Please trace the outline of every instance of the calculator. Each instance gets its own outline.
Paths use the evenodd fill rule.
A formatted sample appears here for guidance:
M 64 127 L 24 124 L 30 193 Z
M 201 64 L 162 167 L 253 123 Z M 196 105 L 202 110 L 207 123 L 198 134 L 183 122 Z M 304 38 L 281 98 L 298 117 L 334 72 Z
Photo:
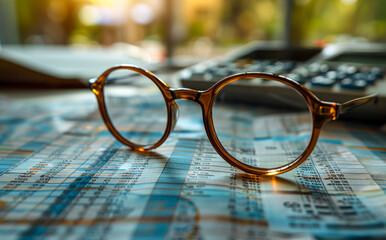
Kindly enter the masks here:
M 378 97 L 375 101 L 362 106 L 342 116 L 348 119 L 372 122 L 386 123 L 386 44 L 354 43 L 356 44 L 333 44 L 322 49 L 318 48 L 306 48 L 288 47 L 278 44 L 252 44 L 237 50 L 229 54 L 194 65 L 180 71 L 178 77 L 183 87 L 191 88 L 199 90 L 205 90 L 211 87 L 216 82 L 229 75 L 246 72 L 266 72 L 285 76 L 303 85 L 313 92 L 320 100 L 342 103 L 351 99 L 376 93 Z M 233 89 L 231 99 L 235 101 L 255 101 L 254 94 L 259 94 L 259 91 L 269 91 L 269 81 L 250 84 L 246 90 L 237 86 L 237 82 L 231 86 Z

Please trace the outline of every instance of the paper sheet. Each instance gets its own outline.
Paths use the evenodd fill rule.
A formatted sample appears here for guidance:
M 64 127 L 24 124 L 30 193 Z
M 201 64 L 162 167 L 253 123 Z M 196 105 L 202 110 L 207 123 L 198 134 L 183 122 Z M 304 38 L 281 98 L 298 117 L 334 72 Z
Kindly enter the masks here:
M 85 100 L 51 101 L 29 103 L 6 99 L 0 101 L 0 235 L 5 239 L 152 239 L 158 238 L 175 239 L 187 238 L 198 239 L 298 239 L 364 237 L 386 237 L 386 200 L 385 191 L 386 157 L 385 134 L 372 126 L 341 122 L 327 124 L 312 155 L 304 164 L 292 171 L 275 177 L 261 177 L 249 175 L 235 169 L 228 164 L 213 150 L 203 130 L 199 106 L 189 103 L 179 103 L 182 113 L 176 130 L 163 145 L 154 151 L 140 155 L 130 151 L 127 147 L 116 141 L 106 129 L 97 111 L 95 98 Z

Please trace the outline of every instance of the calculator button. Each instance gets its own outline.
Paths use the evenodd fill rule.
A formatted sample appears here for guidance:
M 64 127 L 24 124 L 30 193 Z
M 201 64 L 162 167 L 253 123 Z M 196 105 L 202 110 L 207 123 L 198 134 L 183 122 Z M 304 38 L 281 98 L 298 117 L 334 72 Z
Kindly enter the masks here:
M 311 84 L 312 86 L 325 87 L 331 87 L 337 82 L 335 81 L 337 80 L 333 79 L 323 76 L 316 76 L 311 79 Z
M 348 66 L 346 70 L 346 72 L 348 75 L 352 75 L 357 73 L 358 72 L 358 68 L 355 66 Z
M 306 81 L 305 80 L 301 75 L 293 73 L 289 73 L 291 74 L 286 74 L 286 78 L 287 77 L 295 81 L 300 84 L 305 84 Z
M 324 75 L 328 78 L 337 80 L 341 80 L 337 78 L 340 76 L 339 75 L 339 72 L 335 71 L 336 70 L 333 70 L 329 71 Z
M 353 75 L 353 79 L 358 80 L 363 80 L 367 82 L 368 83 L 373 83 L 377 78 L 375 74 L 369 74 L 361 73 L 357 73 Z
M 379 78 L 383 77 L 384 73 L 382 69 L 378 67 L 373 67 L 370 69 L 370 73 L 373 74 L 375 74 L 376 77 Z
M 346 89 L 357 90 L 361 90 L 365 89 L 368 84 L 367 81 L 359 79 L 349 78 L 344 78 L 340 83 L 341 88 Z

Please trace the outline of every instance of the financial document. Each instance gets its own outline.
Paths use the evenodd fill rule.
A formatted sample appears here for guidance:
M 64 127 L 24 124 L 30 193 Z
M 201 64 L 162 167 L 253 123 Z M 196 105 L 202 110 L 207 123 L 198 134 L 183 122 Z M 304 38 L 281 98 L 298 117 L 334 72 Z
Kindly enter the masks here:
M 246 174 L 232 167 L 219 156 L 210 144 L 202 126 L 202 116 L 198 105 L 187 102 L 179 102 L 182 113 L 175 130 L 164 144 L 155 150 L 141 154 L 135 153 L 117 141 L 107 130 L 98 112 L 96 101 L 91 95 L 82 99 L 39 101 L 23 101 L 1 96 L 0 102 L 0 235 L 2 239 L 218 239 L 317 239 L 363 237 L 386 238 L 386 133 L 377 126 L 341 121 L 331 122 L 326 125 L 315 149 L 309 159 L 293 171 L 273 177 L 263 177 Z

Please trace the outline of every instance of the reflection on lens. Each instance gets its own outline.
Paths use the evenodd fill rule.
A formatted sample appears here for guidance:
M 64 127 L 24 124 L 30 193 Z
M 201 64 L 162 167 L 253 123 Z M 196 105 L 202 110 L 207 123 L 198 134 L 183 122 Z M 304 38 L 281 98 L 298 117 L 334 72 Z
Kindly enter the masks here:
M 213 122 L 216 133 L 219 140 L 228 153 L 241 162 L 254 167 L 265 168 L 274 168 L 282 166 L 296 159 L 306 148 L 310 140 L 312 131 L 312 117 L 305 99 L 295 90 L 284 84 L 277 81 L 257 79 L 245 79 L 237 81 L 237 87 L 232 83 L 224 87 L 216 97 L 213 109 Z M 247 87 L 254 81 L 264 82 L 261 89 Z
M 106 107 L 108 115 L 113 125 L 120 135 L 129 141 L 140 146 L 152 145 L 158 142 L 161 138 L 165 131 L 167 122 L 167 111 L 164 98 L 161 92 L 155 84 L 147 77 L 130 70 L 124 69 L 120 69 L 112 72 L 108 75 L 104 86 L 103 93 Z

